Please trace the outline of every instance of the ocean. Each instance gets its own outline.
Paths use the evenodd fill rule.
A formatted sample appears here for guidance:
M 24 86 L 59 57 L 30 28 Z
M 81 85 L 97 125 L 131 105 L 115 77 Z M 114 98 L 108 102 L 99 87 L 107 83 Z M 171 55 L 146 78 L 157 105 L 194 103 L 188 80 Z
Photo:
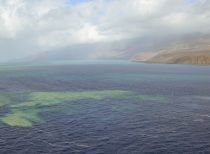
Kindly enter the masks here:
M 0 154 L 7 154 L 99 154 L 126 154 L 155 153 L 210 153 L 210 66 L 181 65 L 149 64 L 125 61 L 66 61 L 41 64 L 19 65 L 0 65 Z

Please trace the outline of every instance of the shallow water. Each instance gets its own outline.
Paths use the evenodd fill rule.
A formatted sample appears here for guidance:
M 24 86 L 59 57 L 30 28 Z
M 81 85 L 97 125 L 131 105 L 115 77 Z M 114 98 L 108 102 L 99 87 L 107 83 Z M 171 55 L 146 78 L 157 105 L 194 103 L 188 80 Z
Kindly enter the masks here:
M 18 153 L 22 154 L 35 153 L 61 153 L 65 154 L 74 153 L 88 153 L 92 154 L 105 153 L 118 153 L 122 154 L 133 153 L 210 153 L 210 67 L 206 66 L 178 65 L 162 65 L 133 63 L 125 61 L 96 61 L 92 62 L 88 61 L 77 61 L 73 62 L 59 62 L 43 65 L 7 66 L 0 70 L 0 153 Z M 19 111 L 23 112 L 26 119 L 31 116 L 25 115 L 29 111 L 37 114 L 38 120 L 31 120 L 31 125 L 26 125 L 29 127 L 20 127 L 23 125 L 10 125 L 2 120 L 7 115 Z M 20 108 L 13 109 L 20 104 L 26 104 L 31 101 L 32 107 L 21 106 Z M 109 91 L 108 95 L 101 97 L 103 91 Z M 70 97 L 72 93 L 77 95 L 77 99 Z

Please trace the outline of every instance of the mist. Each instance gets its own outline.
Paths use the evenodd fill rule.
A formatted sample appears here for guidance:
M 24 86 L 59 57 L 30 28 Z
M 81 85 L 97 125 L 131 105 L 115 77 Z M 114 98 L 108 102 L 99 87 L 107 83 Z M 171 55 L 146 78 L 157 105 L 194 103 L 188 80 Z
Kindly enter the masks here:
M 155 51 L 173 41 L 187 38 L 191 36 L 196 38 L 210 35 L 210 2 L 206 0 L 176 0 L 172 1 L 164 0 L 134 0 L 130 1 L 124 0 L 117 0 L 113 1 L 107 0 L 77 0 L 42 0 L 38 1 L 34 0 L 0 0 L 0 62 L 11 61 L 19 59 L 41 59 L 46 56 L 54 57 L 50 55 L 55 55 L 59 57 L 65 57 L 69 54 L 69 59 L 111 59 L 115 58 L 120 59 L 129 59 L 139 52 L 146 51 Z

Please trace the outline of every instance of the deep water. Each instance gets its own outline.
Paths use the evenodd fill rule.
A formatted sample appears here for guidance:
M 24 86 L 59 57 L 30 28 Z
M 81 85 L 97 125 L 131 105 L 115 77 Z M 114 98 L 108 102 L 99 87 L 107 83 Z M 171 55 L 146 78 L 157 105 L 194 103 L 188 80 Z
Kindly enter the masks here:
M 210 153 L 210 66 L 176 65 L 146 64 L 123 61 L 75 61 L 73 62 L 61 62 L 39 65 L 0 66 L 0 118 L 3 119 L 5 115 L 15 112 L 35 111 L 40 119 L 40 121 L 32 120 L 30 127 L 11 126 L 2 120 L 0 122 L 0 154 L 81 154 L 128 154 L 151 153 Z M 21 103 L 27 104 L 31 100 L 35 105 L 29 107 L 25 106 L 20 109 L 15 108 Z M 77 94 L 77 99 L 68 99 L 67 95 Z M 47 101 L 56 101 L 53 105 L 46 105 Z M 48 99 L 41 97 L 36 94 L 44 94 Z M 86 95 L 79 99 L 80 93 Z M 109 90 L 108 94 L 100 93 Z

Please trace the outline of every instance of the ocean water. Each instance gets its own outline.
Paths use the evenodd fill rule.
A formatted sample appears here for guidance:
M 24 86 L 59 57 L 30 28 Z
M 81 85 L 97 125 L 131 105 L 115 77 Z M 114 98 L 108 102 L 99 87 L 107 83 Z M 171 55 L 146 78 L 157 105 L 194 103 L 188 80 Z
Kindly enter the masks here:
M 0 66 L 0 153 L 5 154 L 75 154 L 125 154 L 154 153 L 210 153 L 210 66 L 178 65 L 147 64 L 124 61 L 65 61 L 36 65 Z

